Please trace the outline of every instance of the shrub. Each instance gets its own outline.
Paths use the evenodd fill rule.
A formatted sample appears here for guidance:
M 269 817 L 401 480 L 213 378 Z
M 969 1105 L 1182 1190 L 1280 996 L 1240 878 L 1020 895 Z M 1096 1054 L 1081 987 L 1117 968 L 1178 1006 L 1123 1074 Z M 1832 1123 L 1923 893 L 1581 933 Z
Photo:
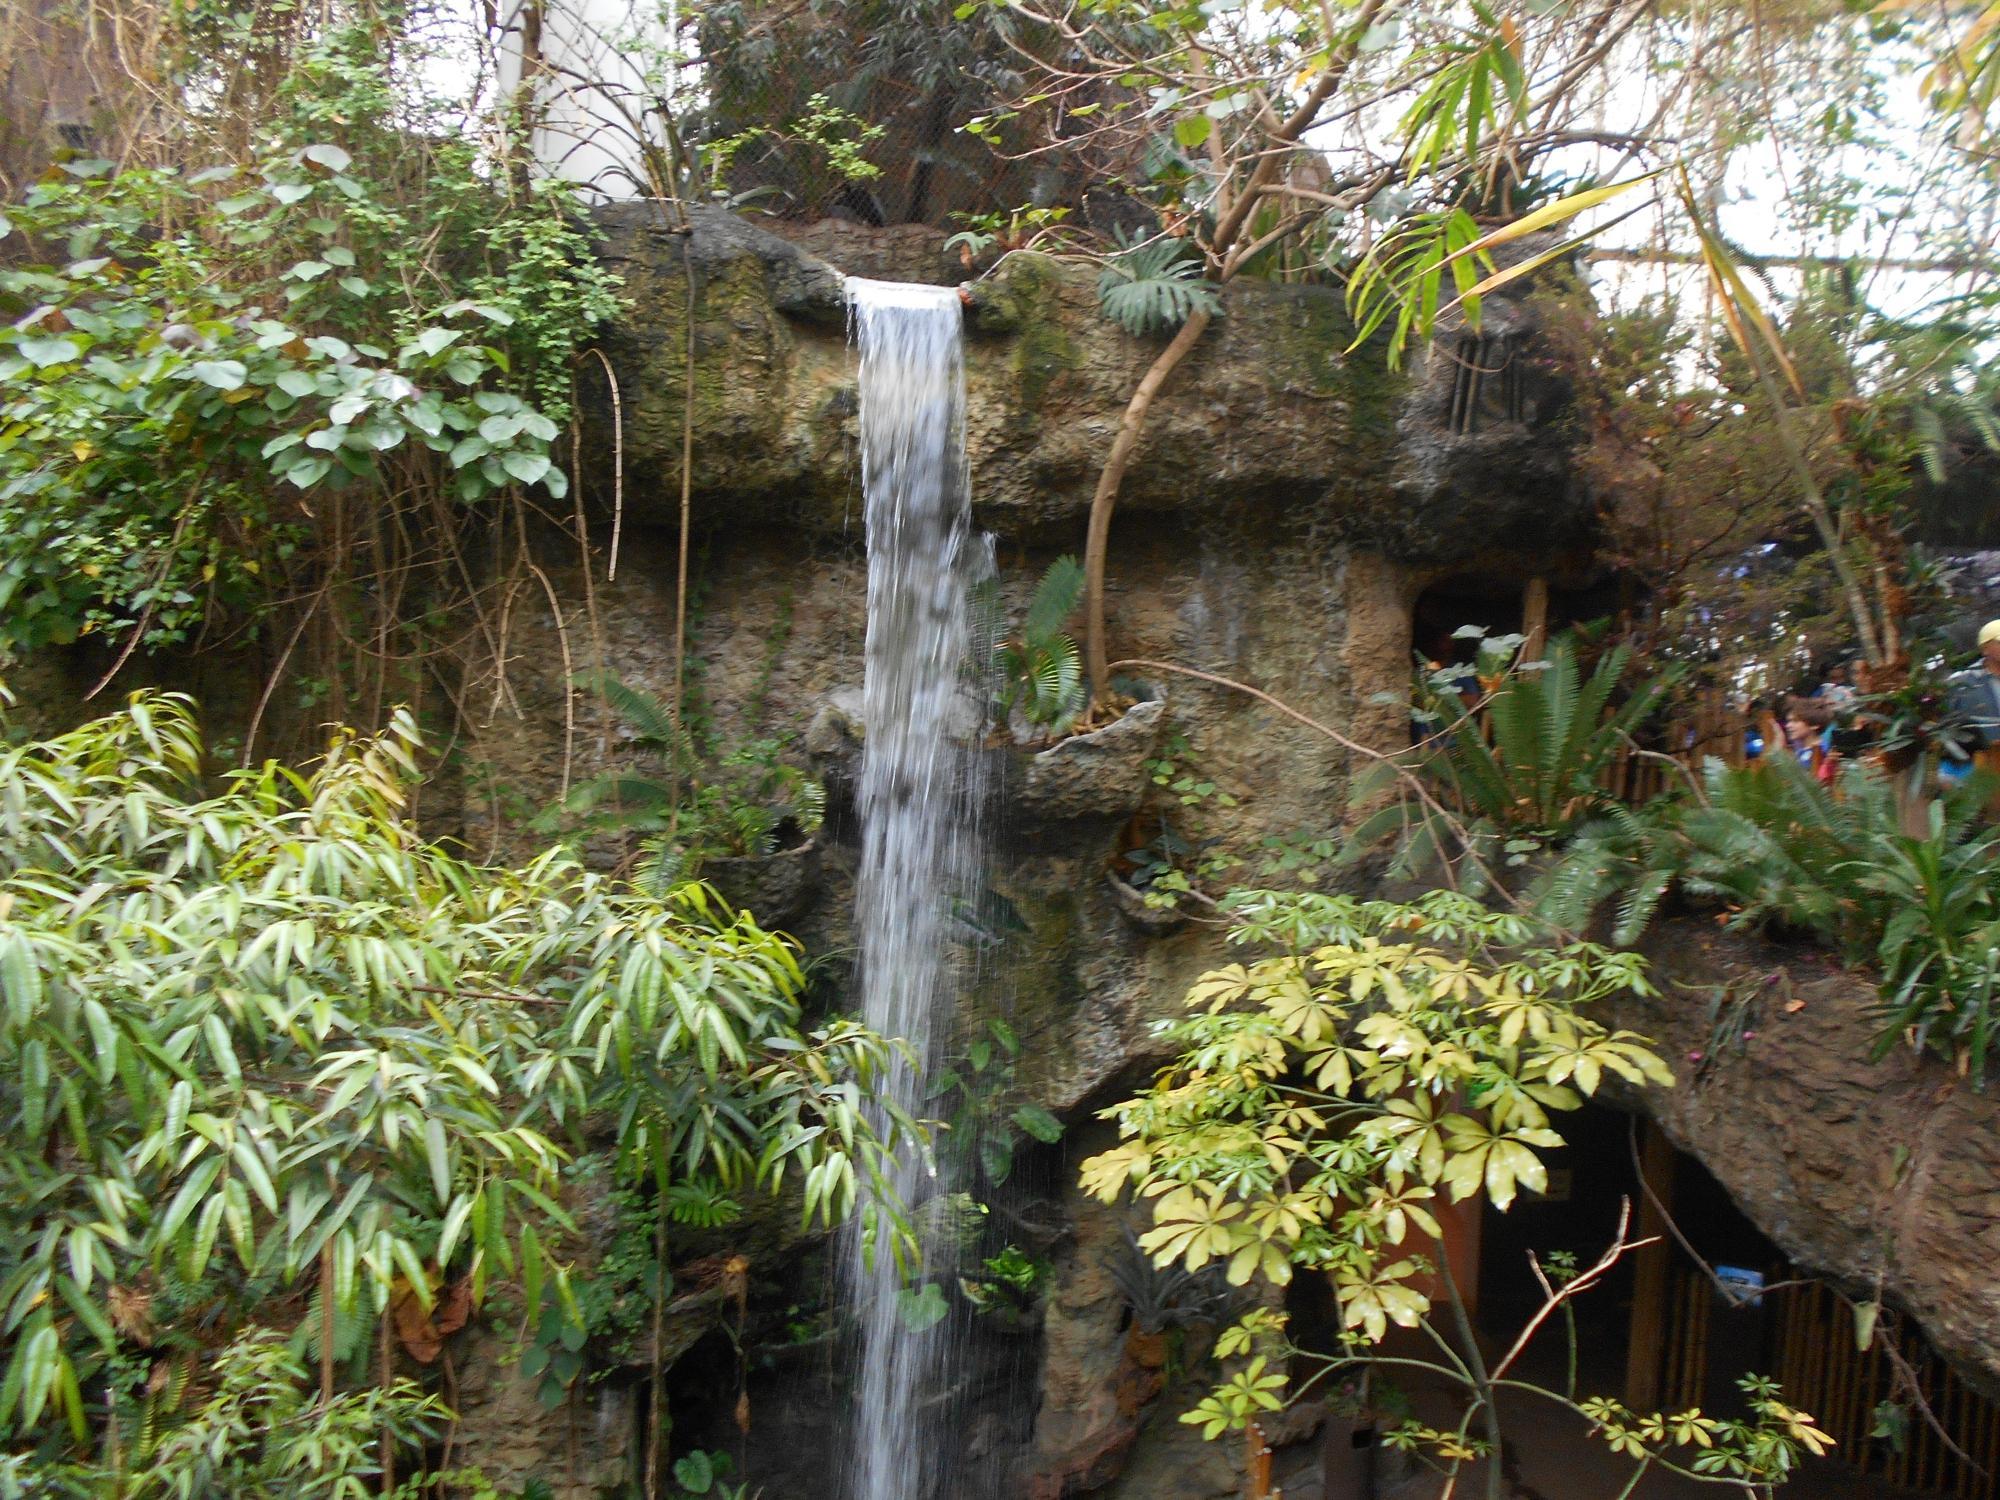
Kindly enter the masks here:
M 775 1187 L 802 1176 L 802 1212 L 829 1222 L 847 1214 L 889 1147 L 862 1119 L 860 1094 L 887 1059 L 881 1043 L 848 1022 L 802 1031 L 799 964 L 791 945 L 742 916 L 719 920 L 700 886 L 655 901 L 549 853 L 517 869 L 483 868 L 417 838 L 402 818 L 419 744 L 406 716 L 379 738 L 342 735 L 309 773 L 269 765 L 206 784 L 203 744 L 185 699 L 138 695 L 122 713 L 0 755 L 0 1190 L 0 1435 L 65 1447 L 53 1415 L 80 1441 L 91 1417 L 80 1392 L 106 1390 L 126 1432 L 151 1321 L 137 1312 L 164 1277 L 225 1327 L 268 1317 L 267 1302 L 308 1281 L 338 1309 L 374 1317 L 405 1295 L 427 1307 L 449 1284 L 477 1303 L 493 1281 L 515 1281 L 528 1308 L 551 1296 L 578 1318 L 552 1234 L 568 1224 L 559 1202 L 569 1139 L 588 1115 L 613 1124 L 617 1176 L 664 1195 L 688 1183 Z
M 1561 925 L 1578 928 L 1615 901 L 1614 941 L 1636 942 L 1670 890 L 1724 905 L 1732 928 L 1808 935 L 1838 948 L 1847 960 L 1879 967 L 1883 1005 L 1873 1056 L 1881 1058 L 1900 1041 L 1963 1061 L 1976 1082 L 1983 1083 L 1995 1033 L 2000 983 L 2000 838 L 1981 821 L 1993 782 L 1977 775 L 1932 804 L 1923 837 L 1905 833 L 1903 797 L 1894 773 L 1852 764 L 1831 788 L 1786 756 L 1734 769 L 1710 761 L 1693 796 L 1663 799 L 1640 809 L 1612 809 L 1582 829 L 1535 893 L 1541 913 Z

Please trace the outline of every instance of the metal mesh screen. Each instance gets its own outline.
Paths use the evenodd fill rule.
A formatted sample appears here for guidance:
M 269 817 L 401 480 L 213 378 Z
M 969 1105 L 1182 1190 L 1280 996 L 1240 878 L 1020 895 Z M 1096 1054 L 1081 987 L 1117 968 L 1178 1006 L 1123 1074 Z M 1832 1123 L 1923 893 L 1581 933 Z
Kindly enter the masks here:
M 955 225 L 961 216 L 1007 206 L 1070 201 L 1076 186 L 1058 155 L 1018 156 L 1030 135 L 1025 121 L 1008 128 L 998 148 L 961 127 L 1021 93 L 1025 79 L 1005 21 L 985 11 L 959 19 L 953 0 L 820 0 L 776 8 L 727 4 L 705 12 L 697 25 L 705 106 L 694 127 L 705 144 L 737 140 L 722 178 L 731 199 L 783 217 L 809 219 L 832 215 L 877 224 Z M 842 161 L 864 163 L 860 172 L 842 170 Z

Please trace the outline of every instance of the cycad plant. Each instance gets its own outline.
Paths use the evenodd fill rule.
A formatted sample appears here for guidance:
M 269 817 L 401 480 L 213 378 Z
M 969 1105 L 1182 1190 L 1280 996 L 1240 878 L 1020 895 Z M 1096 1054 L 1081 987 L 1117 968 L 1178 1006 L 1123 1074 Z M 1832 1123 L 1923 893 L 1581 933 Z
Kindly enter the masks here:
M 1621 700 L 1617 695 L 1630 658 L 1624 646 L 1606 652 L 1584 676 L 1573 640 L 1553 642 L 1543 660 L 1516 663 L 1474 704 L 1467 704 L 1449 683 L 1421 677 L 1417 689 L 1418 712 L 1430 731 L 1403 764 L 1384 763 L 1356 781 L 1356 797 L 1371 800 L 1388 787 L 1403 793 L 1398 800 L 1361 822 L 1349 848 L 1361 853 L 1392 837 L 1397 841 L 1396 873 L 1416 874 L 1471 854 L 1465 875 L 1476 884 L 1496 858 L 1518 865 L 1543 845 L 1562 842 L 1613 801 L 1605 776 L 1633 734 L 1657 707 L 1671 677 L 1643 684 Z M 1429 794 L 1418 797 L 1402 776 L 1413 770 Z
M 1073 726 L 1087 704 L 1078 644 L 1062 627 L 1078 606 L 1084 580 L 1083 570 L 1073 555 L 1057 557 L 1042 577 L 1018 629 L 999 642 L 995 658 L 998 681 L 998 711 L 1003 723 L 1017 708 L 1026 722 L 1052 739 L 1061 736 Z
M 1901 1043 L 1962 1061 L 1977 1085 L 1982 1084 L 2000 1025 L 2000 839 L 1982 820 L 1994 783 L 1979 775 L 1927 806 L 1922 837 L 1904 832 L 1905 802 L 1897 776 L 1864 764 L 1852 766 L 1831 789 L 1786 756 L 1743 768 L 1709 762 L 1694 798 L 1657 801 L 1642 809 L 1610 808 L 1581 830 L 1535 892 L 1539 912 L 1562 927 L 1579 928 L 1615 901 L 1614 942 L 1636 943 L 1670 889 L 1723 905 L 1733 928 L 1812 936 L 1878 972 L 1883 1006 L 1871 1056 L 1879 1059 Z
M 1616 899 L 1615 942 L 1635 943 L 1672 887 L 1728 908 L 1732 927 L 1780 933 L 1805 933 L 1841 947 L 1852 959 L 1866 955 L 1879 931 L 1864 908 L 1855 876 L 1861 860 L 1899 834 L 1895 788 L 1884 775 L 1853 768 L 1835 792 L 1789 757 L 1780 755 L 1753 766 L 1735 767 L 1710 759 L 1691 798 L 1661 798 L 1641 808 L 1608 806 L 1581 827 L 1536 893 L 1541 912 L 1562 927 L 1579 928 Z

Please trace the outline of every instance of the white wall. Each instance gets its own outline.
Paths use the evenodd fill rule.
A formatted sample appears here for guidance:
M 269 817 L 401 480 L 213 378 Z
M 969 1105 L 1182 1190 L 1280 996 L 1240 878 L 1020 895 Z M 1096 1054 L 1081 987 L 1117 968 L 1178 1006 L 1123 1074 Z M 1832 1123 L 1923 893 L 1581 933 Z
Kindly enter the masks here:
M 523 0 L 501 0 L 502 35 L 498 76 L 503 100 L 515 98 L 521 80 L 524 19 L 540 8 L 539 67 L 534 70 L 538 124 L 532 140 L 534 155 L 545 171 L 585 186 L 593 196 L 613 199 L 651 196 L 640 143 L 642 135 L 664 150 L 665 135 L 653 100 L 663 92 L 671 100 L 689 82 L 672 51 L 678 0 L 550 0 L 539 8 Z

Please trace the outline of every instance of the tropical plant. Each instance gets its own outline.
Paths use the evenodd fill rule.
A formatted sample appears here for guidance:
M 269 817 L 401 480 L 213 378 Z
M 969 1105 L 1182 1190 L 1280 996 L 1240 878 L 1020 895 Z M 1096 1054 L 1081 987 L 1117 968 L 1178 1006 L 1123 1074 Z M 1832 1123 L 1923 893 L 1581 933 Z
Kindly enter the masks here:
M 537 819 L 537 827 L 550 832 L 568 825 L 575 835 L 639 836 L 646 852 L 641 877 L 649 889 L 662 890 L 698 877 L 705 861 L 721 858 L 763 857 L 794 846 L 816 835 L 824 819 L 825 789 L 819 781 L 783 759 L 784 745 L 773 738 L 746 742 L 709 765 L 696 752 L 692 735 L 666 702 L 607 673 L 578 679 L 625 719 L 634 746 L 652 753 L 663 763 L 665 777 L 637 770 L 609 770 L 581 784 L 560 804 Z
M 1631 653 L 1622 646 L 1603 653 L 1585 678 L 1574 642 L 1566 638 L 1551 643 L 1544 660 L 1508 662 L 1520 639 L 1504 636 L 1482 648 L 1476 699 L 1469 703 L 1461 677 L 1448 672 L 1418 678 L 1416 714 L 1427 732 L 1411 755 L 1379 764 L 1356 778 L 1354 798 L 1363 803 L 1394 791 L 1396 799 L 1360 822 L 1350 840 L 1350 858 L 1395 839 L 1394 869 L 1404 874 L 1453 867 L 1476 889 L 1501 862 L 1519 865 L 1543 846 L 1559 843 L 1614 800 L 1604 781 L 1608 770 L 1661 700 L 1671 676 L 1656 679 L 1618 698 Z M 1415 792 L 1406 778 L 1413 770 L 1424 790 Z
M 251 155 L 219 162 L 192 148 L 156 165 L 75 157 L 44 173 L 0 219 L 0 308 L 0 418 L 10 436 L 0 454 L 0 651 L 90 636 L 153 646 L 182 643 L 231 617 L 253 623 L 272 600 L 314 597 L 355 613 L 355 632 L 382 643 L 423 616 L 398 610 L 408 578 L 450 587 L 455 510 L 532 489 L 560 499 L 568 483 L 553 447 L 568 419 L 572 359 L 594 324 L 615 310 L 614 277 L 596 265 L 565 188 L 512 192 L 460 130 L 445 128 L 396 91 L 374 18 L 328 26 L 285 61 Z M 347 500 L 361 498 L 371 536 L 366 586 L 351 589 Z
M 1320 1367 L 1309 1383 L 1367 1365 L 1391 1326 L 1428 1327 L 1439 1302 L 1448 1308 L 1455 1340 L 1431 1330 L 1446 1358 L 1423 1362 L 1462 1396 L 1460 1420 L 1440 1428 L 1405 1422 L 1392 1440 L 1427 1452 L 1449 1476 L 1502 1443 L 1495 1394 L 1552 1306 L 1543 1308 L 1512 1347 L 1490 1361 L 1473 1335 L 1446 1261 L 1430 1259 L 1442 1233 L 1435 1207 L 1482 1193 L 1497 1211 L 1547 1184 L 1541 1152 L 1562 1145 L 1553 1122 L 1613 1077 L 1638 1088 L 1672 1079 L 1643 1037 L 1608 1028 L 1589 1014 L 1593 1001 L 1649 986 L 1642 959 L 1581 942 L 1543 946 L 1532 923 L 1442 891 L 1407 905 L 1334 896 L 1242 892 L 1229 898 L 1234 940 L 1272 955 L 1205 973 L 1187 993 L 1191 1016 L 1163 1030 L 1182 1053 L 1149 1090 L 1104 1112 L 1119 1128 L 1121 1143 L 1082 1164 L 1083 1187 L 1107 1203 L 1131 1193 L 1153 1220 L 1138 1242 L 1155 1263 L 1196 1273 L 1220 1264 L 1230 1284 L 1287 1284 L 1300 1267 L 1330 1276 L 1346 1331 L 1334 1349 L 1303 1349 L 1288 1341 L 1286 1314 L 1258 1306 L 1221 1334 L 1215 1352 L 1236 1367 L 1184 1420 L 1214 1438 L 1286 1405 L 1288 1359 Z M 1542 1390 L 1538 1394 L 1583 1413 L 1641 1471 L 1657 1467 L 1733 1485 L 1782 1479 L 1826 1437 L 1762 1385 L 1747 1423 L 1686 1412 L 1668 1422 Z M 1601 1263 L 1549 1294 L 1556 1304 L 1594 1284 L 1628 1247 L 1621 1232 Z M 1499 1463 L 1488 1464 L 1490 1496 L 1502 1493 Z
M 978 1172 L 989 1186 L 998 1187 L 1011 1175 L 1017 1149 L 1025 1138 L 1051 1145 L 1062 1138 L 1062 1123 L 1040 1106 L 1019 1101 L 1013 1070 L 1022 1044 L 1012 1027 L 998 1017 L 987 1017 L 979 1033 L 930 1079 L 928 1098 L 941 1110 L 944 1132 L 940 1150 L 954 1162 L 963 1176 Z
M 1333 276 L 1347 286 L 1352 358 L 1390 363 L 1440 329 L 1476 331 L 1490 298 L 1532 273 L 1565 264 L 1606 227 L 1644 214 L 1653 240 L 1617 254 L 1691 264 L 1710 287 L 1704 328 L 1735 366 L 1721 406 L 1735 419 L 1750 407 L 1784 474 L 1784 511 L 1767 540 L 1793 549 L 1803 524 L 1868 662 L 1899 665 L 1895 526 L 1873 506 L 1848 503 L 1828 407 L 1890 408 L 1900 392 L 1925 391 L 1915 410 L 1948 410 L 1957 361 L 1919 356 L 1879 381 L 1897 357 L 1862 300 L 1905 268 L 1890 232 L 1908 227 L 1921 242 L 1994 245 L 1994 228 L 1966 209 L 1984 198 L 1977 167 L 1958 144 L 1988 131 L 1997 29 L 1983 8 L 1946 12 L 1900 2 L 1875 8 L 1864 25 L 1839 6 L 1792 6 L 1746 34 L 1729 14 L 1635 13 L 1619 3 L 1410 5 L 1391 0 L 1191 10 L 1177 0 L 1112 0 L 1085 8 L 975 0 L 966 11 L 1002 15 L 1047 41 L 1020 49 L 1026 78 L 1014 101 L 967 128 L 1030 127 L 1036 157 L 1086 164 L 1168 243 L 1187 246 L 1211 286 L 1263 274 Z M 1203 339 L 1211 310 L 1195 307 L 1136 380 L 1102 462 L 1085 544 L 1085 664 L 1094 697 L 1110 696 L 1103 586 L 1111 516 L 1153 406 Z M 1819 386 L 1751 290 L 1762 269 L 1729 242 L 1746 231 L 1800 273 L 1802 309 L 1816 284 L 1842 283 L 1849 313 L 1827 339 Z M 1993 302 L 1956 256 L 1907 267 L 1953 295 L 1920 297 L 1933 344 L 1976 350 L 1991 342 Z M 1751 143 L 1776 150 L 1794 190 L 1775 214 L 1760 192 L 1730 193 Z M 1883 231 L 1870 275 L 1856 278 L 1844 258 L 1861 223 Z M 1668 73 L 1679 75 L 1659 96 L 1623 84 Z M 1698 79 L 1679 68 L 1691 45 L 1708 61 Z M 1697 553 L 1716 533 L 1696 526 L 1681 535 Z M 1893 105 L 1921 89 L 1929 112 Z
M 1052 1269 L 1047 1262 L 1036 1258 L 1011 1243 L 993 1255 L 984 1258 L 977 1273 L 960 1277 L 959 1290 L 977 1313 L 1019 1318 L 1031 1312 L 1041 1296 Z
M 1077 606 L 1083 583 L 1082 571 L 1073 556 L 1056 558 L 1041 578 L 1018 628 L 998 642 L 994 666 L 999 686 L 997 710 L 1003 724 L 1017 709 L 1028 724 L 1053 739 L 1067 732 L 1087 705 L 1077 644 L 1062 628 Z M 989 614 L 996 609 L 990 584 L 982 586 L 987 596 L 980 607 Z
M 1533 893 L 1539 911 L 1564 927 L 1580 928 L 1613 899 L 1618 903 L 1613 941 L 1635 943 L 1670 890 L 1724 906 L 1731 927 L 1809 935 L 1839 948 L 1849 963 L 1873 963 L 1879 970 L 1883 1023 L 1872 1052 L 1877 1059 L 1902 1042 L 1961 1061 L 1979 1087 L 1993 1059 L 1996 989 L 1995 940 L 2000 938 L 2000 836 L 1988 832 L 1984 812 L 1994 789 L 1991 778 L 1978 774 L 1926 805 L 1924 835 L 1909 835 L 1901 777 L 1864 764 L 1850 766 L 1830 788 L 1785 755 L 1745 768 L 1709 762 L 1693 797 L 1664 799 L 1640 809 L 1612 808 L 1582 829 Z
M 1106 1266 L 1131 1315 L 1133 1324 L 1143 1335 L 1203 1324 L 1219 1328 L 1233 1321 L 1242 1310 L 1249 1294 L 1228 1284 L 1223 1265 L 1213 1264 L 1192 1272 L 1176 1261 L 1159 1265 L 1141 1245 L 1138 1235 L 1127 1229 L 1119 1250 L 1106 1257 Z
M 359 1500 L 380 1493 L 386 1446 L 420 1459 L 424 1445 L 439 1436 L 448 1414 L 438 1401 L 407 1380 L 319 1398 L 306 1368 L 277 1333 L 251 1328 L 221 1347 L 206 1364 L 201 1395 L 191 1397 L 185 1361 L 166 1379 L 176 1402 L 193 1401 L 192 1409 L 170 1421 L 161 1416 L 162 1403 L 151 1397 L 125 1443 L 102 1465 L 11 1456 L 0 1458 L 0 1496 L 8 1500 L 100 1500 L 109 1494 L 139 1500 L 260 1500 L 277 1494 L 304 1500 Z M 417 1468 L 409 1482 L 419 1487 L 439 1478 Z
M 766 154 L 781 153 L 788 162 L 792 177 L 804 197 L 798 207 L 810 213 L 822 212 L 827 197 L 842 185 L 866 182 L 881 176 L 881 169 L 864 154 L 887 131 L 832 103 L 825 93 L 813 93 L 806 101 L 801 115 L 782 125 L 761 125 L 708 143 L 701 149 L 717 190 L 723 190 L 732 164 L 744 148 L 759 144 Z M 780 191 L 771 185 L 751 193 Z
M 1222 310 L 1217 288 L 1203 277 L 1201 260 L 1184 240 L 1161 236 L 1132 243 L 1106 261 L 1098 285 L 1100 311 L 1134 337 L 1181 326 L 1197 311 L 1212 317 Z
M 1929 835 L 1920 839 L 1898 833 L 1883 841 L 1852 875 L 1885 917 L 1875 955 L 1882 971 L 1883 1023 L 1872 1053 L 1878 1059 L 1903 1042 L 1962 1062 L 1978 1087 L 1984 1086 L 2000 1027 L 2000 840 L 2000 835 L 1968 831 L 1942 804 L 1931 805 Z
M 696 1449 L 675 1461 L 672 1471 L 677 1490 L 676 1500 L 693 1500 L 694 1496 L 706 1500 L 745 1500 L 749 1493 L 748 1484 L 727 1484 L 727 1477 L 734 1468 L 734 1460 L 727 1452 Z
M 1060 235 L 1062 224 L 1071 211 L 1061 206 L 1042 207 L 1024 205 L 1013 209 L 971 213 L 954 211 L 951 217 L 967 226 L 946 239 L 943 248 L 947 253 L 957 251 L 962 265 L 969 271 L 979 258 L 994 249 L 1007 253 L 1035 247 L 1046 239 Z
M 310 1287 L 323 1397 L 332 1394 L 342 1313 L 374 1321 L 407 1300 L 421 1309 L 510 1282 L 528 1309 L 552 1297 L 577 1319 L 563 1255 L 565 1143 L 588 1117 L 614 1122 L 617 1175 L 663 1200 L 689 1182 L 774 1190 L 796 1181 L 805 1216 L 830 1224 L 849 1213 L 909 1123 L 890 1109 L 880 1137 L 863 1119 L 858 1093 L 887 1061 L 883 1043 L 845 1021 L 802 1032 L 793 948 L 743 916 L 720 916 L 696 885 L 654 900 L 548 853 L 518 869 L 483 868 L 417 838 L 403 820 L 419 742 L 406 717 L 376 739 L 342 734 L 310 773 L 270 764 L 205 784 L 205 749 L 185 699 L 138 695 L 122 713 L 0 755 L 0 1336 L 6 1362 L 0 1432 L 61 1457 L 104 1417 L 106 1442 L 133 1429 L 155 1296 L 202 1306 L 209 1321 L 299 1316 L 272 1299 Z M 898 1235 L 892 1199 L 873 1233 Z

